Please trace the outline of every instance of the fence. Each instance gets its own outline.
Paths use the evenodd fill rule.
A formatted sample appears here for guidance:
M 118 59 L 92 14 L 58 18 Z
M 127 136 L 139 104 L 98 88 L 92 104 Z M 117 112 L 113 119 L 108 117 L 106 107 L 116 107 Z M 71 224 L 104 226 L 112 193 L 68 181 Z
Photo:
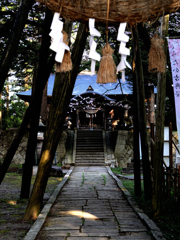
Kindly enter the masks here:
M 165 197 L 170 198 L 174 198 L 175 200 L 179 200 L 180 198 L 180 166 L 179 164 L 178 168 L 171 168 L 169 167 L 163 168 L 163 193 Z

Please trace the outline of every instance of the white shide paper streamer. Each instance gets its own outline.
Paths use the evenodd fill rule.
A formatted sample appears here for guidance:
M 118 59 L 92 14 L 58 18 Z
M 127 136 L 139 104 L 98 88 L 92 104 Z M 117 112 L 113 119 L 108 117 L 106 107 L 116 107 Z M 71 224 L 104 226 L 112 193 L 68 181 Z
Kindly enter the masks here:
M 117 67 L 117 71 L 120 72 L 121 70 L 122 74 L 122 82 L 125 82 L 125 70 L 126 66 L 131 69 L 132 69 L 130 65 L 126 60 L 127 56 L 131 55 L 130 54 L 130 48 L 129 50 L 126 46 L 126 44 L 129 40 L 129 36 L 124 33 L 125 32 L 126 24 L 128 23 L 120 23 L 119 29 L 118 32 L 117 40 L 121 42 L 120 44 L 119 51 L 120 55 L 121 53 L 121 60 Z
M 95 67 L 96 61 L 100 61 L 100 54 L 96 52 L 97 43 L 94 40 L 94 38 L 95 36 L 100 37 L 101 35 L 99 31 L 94 27 L 95 25 L 95 19 L 91 18 L 89 20 L 90 39 L 89 45 L 90 47 L 89 58 L 93 59 L 91 61 L 91 72 L 94 73 L 95 73 Z
M 51 35 L 52 41 L 50 48 L 52 50 L 55 52 L 56 52 L 55 60 L 58 62 L 62 62 L 63 60 L 65 50 L 71 51 L 70 50 L 69 46 L 64 43 L 63 40 L 63 32 L 62 34 L 63 27 L 63 23 L 59 18 L 59 13 L 55 12 L 54 15 L 51 25 L 51 32 L 49 33 L 50 37 Z

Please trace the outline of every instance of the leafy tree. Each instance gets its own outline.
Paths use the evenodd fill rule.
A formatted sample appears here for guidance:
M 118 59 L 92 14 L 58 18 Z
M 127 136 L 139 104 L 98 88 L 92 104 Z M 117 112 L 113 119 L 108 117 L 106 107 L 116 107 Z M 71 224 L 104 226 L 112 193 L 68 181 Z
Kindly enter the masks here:
M 22 86 L 27 81 L 32 84 L 32 80 L 34 69 L 38 61 L 37 54 L 39 50 L 41 39 L 41 31 L 44 19 L 44 9 L 39 7 L 37 3 L 35 3 L 30 10 L 27 18 L 25 22 L 26 23 L 21 35 L 20 40 L 13 59 L 10 70 L 8 73 L 8 77 L 12 75 L 18 78 L 17 82 Z M 1 17 L 0 21 L 1 25 L 0 30 L 0 52 L 1 64 L 3 60 L 6 48 L 7 48 L 9 39 L 12 34 L 13 29 L 12 29 L 15 22 L 15 18 L 21 5 L 20 4 L 20 0 L 10 1 L 6 0 L 2 0 L 0 4 L 0 9 Z
M 6 107 L 5 106 L 3 110 L 2 108 L 3 115 L 2 113 L 2 129 L 14 128 L 18 128 L 20 126 L 22 119 L 24 115 L 25 110 L 27 109 L 27 105 L 25 105 L 24 101 L 21 100 L 17 98 L 17 97 L 14 93 L 14 95 L 10 97 L 10 105 L 8 111 Z M 1 99 L 3 107 L 5 104 L 5 100 L 2 100 Z
M 29 89 L 27 88 L 32 87 L 32 82 L 33 76 L 38 64 L 38 54 L 41 41 L 41 30 L 43 25 L 44 17 L 44 8 L 42 7 L 40 8 L 37 3 L 34 4 L 32 0 L 33 5 L 31 10 L 29 11 L 28 16 L 24 23 L 26 23 L 21 35 L 20 40 L 10 66 L 5 84 L 9 84 L 11 75 L 16 79 L 13 83 L 13 88 L 10 89 L 10 91 L 15 90 L 23 91 Z M 9 39 L 13 34 L 15 24 L 17 21 L 18 14 L 22 5 L 19 0 L 12 1 L 4 0 L 0 4 L 0 11 L 1 15 L 0 22 L 1 23 L 0 30 L 0 54 L 1 62 L 0 60 L 2 66 L 5 57 L 6 51 L 9 45 Z M 6 104 L 3 104 L 3 125 L 5 129 L 12 126 L 19 126 L 19 123 L 14 125 L 11 123 L 14 119 L 17 114 L 16 112 L 12 113 L 13 109 L 16 110 L 15 107 L 17 105 L 17 101 L 10 100 L 9 104 L 11 112 L 6 108 Z M 3 102 L 7 102 L 6 97 L 6 89 L 5 86 L 2 92 L 2 96 Z M 22 111 L 25 111 L 26 108 L 22 107 Z M 22 101 L 18 100 L 19 104 Z M 2 80 L 1 76 L 0 78 L 1 82 Z

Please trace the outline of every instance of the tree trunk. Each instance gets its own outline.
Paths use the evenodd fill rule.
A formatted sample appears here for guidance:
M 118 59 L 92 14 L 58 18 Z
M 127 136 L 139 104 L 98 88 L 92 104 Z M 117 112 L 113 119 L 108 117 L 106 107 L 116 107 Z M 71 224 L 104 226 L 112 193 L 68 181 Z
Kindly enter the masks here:
M 48 178 L 51 167 L 59 139 L 62 131 L 65 118 L 67 110 L 72 94 L 80 63 L 84 49 L 86 41 L 87 36 L 86 27 L 84 24 L 80 24 L 74 47 L 73 51 L 72 56 L 73 67 L 71 71 L 64 73 L 57 73 L 56 75 L 53 93 L 51 102 L 50 111 L 43 147 L 41 159 L 39 165 L 38 171 L 32 193 L 29 203 L 27 207 L 24 219 L 27 220 L 32 218 L 36 219 L 41 208 L 42 200 L 43 202 L 43 197 L 47 183 Z
M 48 82 L 47 82 L 45 87 L 43 91 L 43 96 L 42 98 L 41 111 L 40 115 L 41 117 L 42 122 L 45 126 L 47 123 L 47 90 Z
M 34 0 L 22 0 L 21 3 L 21 4 L 16 15 L 15 21 L 11 33 L 7 47 L 4 52 L 1 63 L 0 64 L 1 65 L 0 70 L 0 94 L 2 91 L 2 89 L 5 81 L 7 77 L 8 72 L 11 66 L 12 61 L 17 49 L 19 42 L 25 23 L 26 19 L 27 19 L 28 13 L 31 8 L 33 3 L 34 3 Z
M 7 83 L 6 92 L 7 96 L 6 101 L 6 105 L 7 111 L 6 114 L 8 120 L 9 117 L 9 100 L 10 102 L 9 95 L 9 83 Z
M 1 184 L 7 171 L 15 153 L 22 139 L 26 130 L 28 124 L 32 116 L 33 111 L 32 110 L 34 105 L 36 105 L 36 100 L 33 95 L 31 101 L 31 102 L 24 116 L 23 120 L 19 129 L 8 150 L 5 157 L 3 162 L 1 166 L 0 167 L 0 184 Z M 54 60 L 55 54 L 53 54 L 50 59 L 48 64 L 47 71 L 48 76 L 49 76 L 51 71 L 54 64 Z M 46 79 L 43 79 L 42 84 L 42 88 L 44 87 L 46 83 Z
M 136 77 L 135 70 L 135 59 L 133 59 L 133 149 L 134 167 L 134 186 L 135 196 L 141 196 L 141 181 L 140 162 L 140 154 L 139 147 L 140 149 L 139 140 L 139 131 L 138 114 L 137 95 Z
M 140 38 L 143 40 L 144 44 L 144 45 L 149 52 L 149 50 L 151 45 L 150 36 L 145 25 L 143 23 L 139 23 L 141 24 L 138 24 L 138 31 L 140 34 Z M 174 94 L 174 90 L 173 90 L 171 74 L 167 74 L 166 77 L 166 95 L 169 99 L 173 108 L 173 112 L 175 112 Z M 167 61 L 168 67 L 168 71 L 171 72 L 171 66 L 170 61 Z M 173 120 L 173 126 L 176 126 L 176 117 L 174 117 Z M 169 57 L 167 54 L 167 58 Z M 155 123 L 155 118 L 154 121 Z
M 38 70 L 37 77 L 35 81 L 34 97 L 37 105 L 33 105 L 33 114 L 31 118 L 30 134 L 29 135 L 27 148 L 26 152 L 26 156 L 25 163 L 23 167 L 23 173 L 21 189 L 21 193 L 20 197 L 21 199 L 25 198 L 29 198 L 31 182 L 32 172 L 37 141 L 37 135 L 39 120 L 43 91 L 42 79 L 46 79 L 47 83 L 48 79 L 49 76 L 45 70 L 43 70 L 47 68 L 48 57 L 49 55 L 49 48 L 50 42 L 49 31 L 53 16 L 50 10 L 47 8 L 46 10 L 46 14 L 43 31 L 41 49 L 40 48 L 39 65 Z
M 0 131 L 2 128 L 2 108 L 3 106 L 1 102 L 2 98 L 2 94 L 0 92 Z
M 154 158 L 153 171 L 153 188 L 152 203 L 154 215 L 155 218 L 158 219 L 160 214 L 161 209 L 162 197 L 162 192 L 163 170 L 163 154 L 164 134 L 164 130 L 165 108 L 166 86 L 166 73 L 160 73 L 162 74 L 158 74 L 157 97 L 156 119 L 156 123 L 155 144 Z M 163 16 L 162 33 L 163 38 L 167 35 L 168 31 L 168 24 L 169 16 L 165 16 L 164 18 Z M 165 52 L 167 52 L 167 41 L 165 41 L 165 45 L 164 46 Z
M 137 94 L 138 104 L 139 130 L 140 128 L 141 144 L 142 156 L 143 170 L 144 190 L 146 200 L 150 200 L 152 195 L 152 189 L 151 174 L 149 156 L 148 141 L 147 137 L 146 118 L 145 100 L 144 83 L 143 70 L 142 68 L 141 55 L 139 43 L 139 39 L 138 34 L 137 27 L 132 27 L 133 37 L 134 46 L 135 54 L 134 52 L 135 57 L 136 77 Z

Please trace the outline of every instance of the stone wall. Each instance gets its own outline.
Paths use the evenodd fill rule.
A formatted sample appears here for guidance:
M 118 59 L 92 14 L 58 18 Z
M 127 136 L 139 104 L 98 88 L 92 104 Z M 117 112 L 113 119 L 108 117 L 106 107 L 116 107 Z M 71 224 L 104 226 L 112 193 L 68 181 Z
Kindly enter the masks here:
M 133 133 L 129 131 L 123 130 L 119 130 L 117 134 L 117 141 L 116 139 L 115 148 L 109 145 L 113 145 L 111 140 L 116 138 L 116 136 L 114 133 L 111 137 L 109 132 L 106 132 L 107 157 L 107 161 L 111 162 L 113 158 L 113 154 L 117 160 L 117 162 L 119 167 L 127 167 L 127 163 L 130 162 L 133 157 Z M 61 136 L 57 149 L 54 161 L 54 163 L 58 163 L 69 164 L 73 162 L 72 157 L 73 152 L 74 132 L 73 130 L 69 131 L 64 131 Z M 11 130 L 1 131 L 0 134 L 0 161 L 4 159 L 4 155 L 6 154 L 9 147 L 13 139 L 17 132 L 17 129 L 9 129 Z M 17 164 L 23 164 L 25 160 L 25 156 L 26 152 L 28 137 L 28 130 L 24 136 L 13 158 L 12 163 Z M 178 139 L 177 134 L 174 134 L 173 139 L 178 145 Z M 174 166 L 175 164 L 175 154 L 176 150 L 173 145 L 173 154 Z
M 63 159 L 64 160 L 66 153 L 66 146 L 67 136 L 67 132 L 65 131 L 63 131 L 60 138 L 59 144 L 58 144 L 55 157 L 56 157 L 56 163 L 62 163 Z M 55 163 L 55 160 L 54 161 Z
M 118 132 L 115 149 L 114 154 L 117 159 L 118 166 L 121 167 L 127 167 L 127 163 L 129 162 L 130 164 L 132 157 L 133 159 L 133 133 L 130 131 L 123 130 L 119 130 Z
M 18 130 L 19 129 L 8 129 L 10 130 L 1 131 L 0 134 L 0 160 L 3 160 L 5 155 L 7 152 L 11 143 L 15 136 Z M 15 164 L 23 164 L 25 161 L 26 152 L 28 139 L 28 130 L 24 135 L 24 136 L 13 158 L 12 163 Z M 64 132 L 62 132 L 55 156 L 56 160 L 56 162 L 54 158 L 54 163 L 61 163 L 64 158 L 66 154 L 66 144 L 67 134 L 64 130 Z M 34 161 L 35 163 L 35 158 Z
M 0 136 L 0 159 L 3 160 L 5 155 L 6 154 L 8 149 L 18 130 L 19 129 L 8 129 L 10 130 L 1 131 Z M 17 164 L 23 164 L 24 162 L 26 152 L 28 137 L 28 133 L 27 130 L 22 139 L 21 143 L 20 143 L 18 148 L 13 158 L 12 163 Z
M 127 163 L 130 163 L 132 158 L 133 158 L 133 132 L 123 130 L 119 130 L 118 132 L 115 149 L 114 154 L 117 159 L 118 166 L 121 167 L 127 167 Z M 173 143 L 172 147 L 173 161 L 174 167 L 176 167 L 176 149 Z M 173 133 L 173 140 L 176 145 L 179 143 L 177 133 Z M 150 135 L 148 132 L 148 143 L 150 147 Z M 149 155 L 151 158 L 151 149 L 149 146 Z

